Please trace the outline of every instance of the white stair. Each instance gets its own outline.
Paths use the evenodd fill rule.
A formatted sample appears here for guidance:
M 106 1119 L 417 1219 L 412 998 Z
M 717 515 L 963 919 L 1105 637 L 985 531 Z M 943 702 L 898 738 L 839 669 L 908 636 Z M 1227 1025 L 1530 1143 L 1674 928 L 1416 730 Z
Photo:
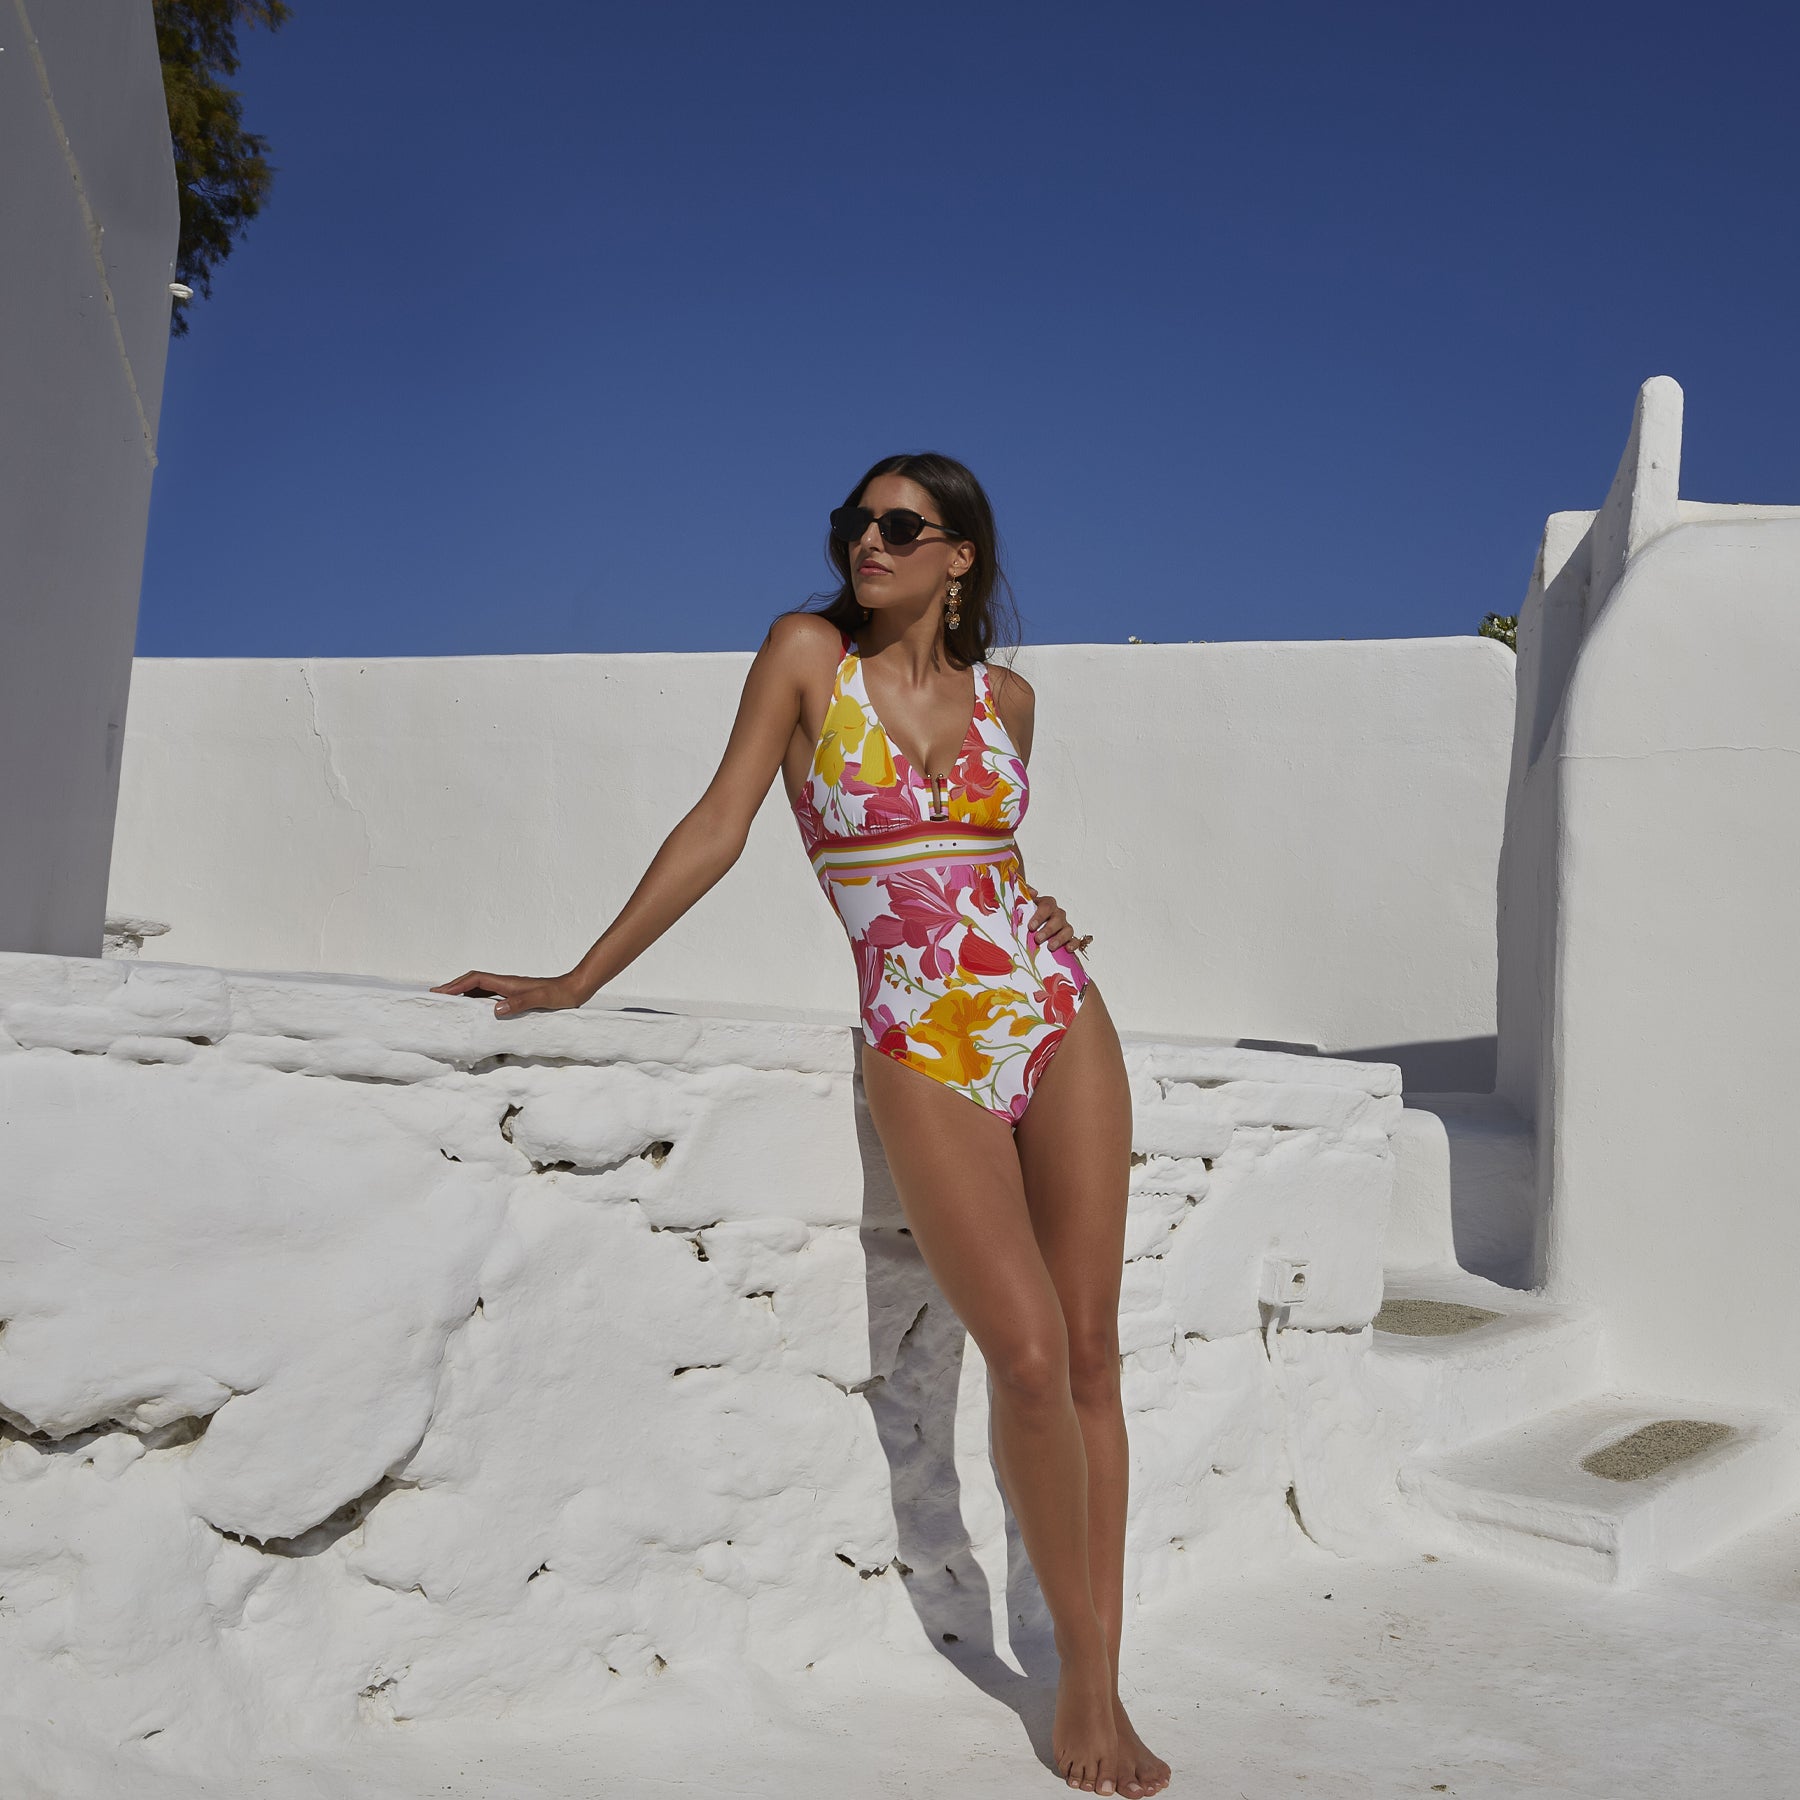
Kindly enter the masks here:
M 1603 1383 L 1601 1326 L 1596 1316 L 1555 1307 L 1537 1295 L 1498 1285 L 1453 1267 L 1388 1271 L 1383 1302 L 1424 1300 L 1494 1312 L 1498 1317 L 1450 1335 L 1405 1335 L 1376 1327 L 1371 1354 L 1372 1369 L 1396 1405 L 1411 1418 L 1409 1441 L 1414 1452 L 1433 1452 L 1498 1432 L 1594 1392 Z
M 1800 1499 L 1800 1423 L 1785 1416 L 1719 1407 L 1703 1400 L 1611 1393 L 1602 1320 L 1523 1288 L 1535 1260 L 1533 1152 L 1528 1126 L 1496 1095 L 1410 1095 L 1395 1141 L 1396 1181 L 1388 1228 L 1384 1312 L 1376 1321 L 1368 1364 L 1389 1416 L 1398 1421 L 1398 1483 L 1428 1537 L 1602 1580 L 1628 1584 L 1652 1569 L 1679 1569 Z M 1732 1428 L 1728 1436 L 1629 1481 L 1584 1469 L 1583 1460 L 1658 1421 L 1694 1419 Z
M 1401 1469 L 1400 1486 L 1455 1542 L 1604 1581 L 1631 1582 L 1653 1568 L 1679 1568 L 1788 1505 L 1800 1487 L 1800 1432 L 1792 1420 L 1673 1398 L 1606 1396 L 1583 1400 L 1435 1456 L 1419 1456 Z M 1583 1458 L 1660 1419 L 1707 1419 L 1735 1428 L 1732 1437 L 1640 1479 L 1619 1482 L 1584 1470 Z

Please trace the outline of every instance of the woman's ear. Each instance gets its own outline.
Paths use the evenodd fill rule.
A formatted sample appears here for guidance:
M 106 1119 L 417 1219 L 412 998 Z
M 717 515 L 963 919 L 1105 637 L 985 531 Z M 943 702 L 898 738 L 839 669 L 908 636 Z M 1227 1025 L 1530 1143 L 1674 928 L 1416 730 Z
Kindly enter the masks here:
M 948 565 L 948 574 L 953 577 L 960 577 L 968 574 L 975 561 L 975 552 L 965 540 L 958 545 Z

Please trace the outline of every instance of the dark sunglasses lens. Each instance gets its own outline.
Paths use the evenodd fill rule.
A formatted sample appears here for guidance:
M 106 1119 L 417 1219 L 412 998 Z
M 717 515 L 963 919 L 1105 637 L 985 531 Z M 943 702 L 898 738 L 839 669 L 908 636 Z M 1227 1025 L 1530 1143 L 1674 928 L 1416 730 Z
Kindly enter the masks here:
M 893 509 L 879 519 L 878 524 L 881 535 L 886 543 L 893 545 L 904 545 L 917 540 L 925 522 L 919 514 L 906 509 Z
M 864 534 L 873 516 L 866 508 L 845 506 L 835 509 L 830 513 L 830 526 L 833 535 L 841 541 L 848 543 L 855 542 Z

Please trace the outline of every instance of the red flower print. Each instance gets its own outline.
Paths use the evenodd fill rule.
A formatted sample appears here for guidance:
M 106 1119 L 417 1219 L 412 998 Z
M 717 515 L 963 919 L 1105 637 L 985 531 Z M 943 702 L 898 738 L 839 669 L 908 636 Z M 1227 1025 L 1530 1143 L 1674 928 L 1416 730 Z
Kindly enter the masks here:
M 1048 1021 L 1060 1027 L 1066 1027 L 1075 1016 L 1078 992 L 1076 985 L 1067 975 L 1057 972 L 1046 977 L 1040 1002 L 1044 1016 Z
M 997 914 L 1001 908 L 992 864 L 983 864 L 974 867 L 969 900 L 977 913 Z
M 826 825 L 809 787 L 804 790 L 795 805 L 795 812 L 804 848 L 809 856 L 826 836 Z
M 985 761 L 986 745 L 979 745 L 965 752 L 953 766 L 953 777 L 958 787 L 971 799 L 987 798 L 997 789 L 999 778 Z
M 860 1008 L 864 1015 L 868 1016 L 881 990 L 884 961 L 884 948 L 872 931 L 851 942 L 859 979 Z
M 846 776 L 843 786 L 845 791 L 862 798 L 862 830 L 881 830 L 918 823 L 920 818 L 916 794 L 901 786 L 872 786 Z
M 957 951 L 957 961 L 967 973 L 977 976 L 988 975 L 997 976 L 1011 974 L 1014 966 L 1012 955 L 970 930 L 965 932 Z
M 1024 1092 L 1028 1095 L 1032 1093 L 1064 1036 L 1064 1030 L 1059 1028 L 1044 1037 L 1033 1050 L 1027 1060 L 1022 1076 Z
M 871 919 L 866 927 L 861 941 L 884 949 L 897 947 L 907 941 L 905 926 L 892 912 L 884 912 Z
M 920 970 L 927 979 L 949 975 L 955 960 L 942 946 L 942 939 L 962 921 L 956 897 L 964 883 L 956 880 L 953 866 L 942 880 L 927 870 L 903 870 L 883 879 L 893 916 L 899 922 L 905 943 L 921 950 Z
M 884 1054 L 906 1061 L 910 1048 L 904 1026 L 896 1020 L 890 1008 L 885 1005 L 871 1006 L 864 1004 L 864 1021 L 867 1028 L 873 1034 L 878 1050 Z

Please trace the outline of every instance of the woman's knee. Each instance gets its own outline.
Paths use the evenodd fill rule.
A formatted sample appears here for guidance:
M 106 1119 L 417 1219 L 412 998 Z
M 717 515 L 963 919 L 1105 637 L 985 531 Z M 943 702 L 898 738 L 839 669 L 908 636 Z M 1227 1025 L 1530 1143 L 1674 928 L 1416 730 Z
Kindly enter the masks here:
M 1120 1355 L 1116 1323 L 1109 1323 L 1069 1332 L 1069 1380 L 1072 1397 L 1079 1406 L 1109 1406 L 1117 1402 L 1120 1391 Z
M 1037 1408 L 1066 1403 L 1070 1395 L 1070 1365 L 1067 1339 L 1062 1331 L 1045 1328 L 1010 1333 L 1000 1342 L 982 1349 L 990 1376 L 996 1387 L 1017 1404 Z

